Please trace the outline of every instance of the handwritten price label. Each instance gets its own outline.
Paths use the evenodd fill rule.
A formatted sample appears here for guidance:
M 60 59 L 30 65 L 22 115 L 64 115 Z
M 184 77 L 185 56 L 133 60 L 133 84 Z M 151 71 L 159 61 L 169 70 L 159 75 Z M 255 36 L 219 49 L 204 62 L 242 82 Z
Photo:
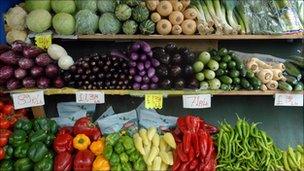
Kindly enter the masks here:
M 211 106 L 211 95 L 209 94 L 202 94 L 200 95 L 183 95 L 183 107 L 186 108 L 195 109 L 210 108 Z
M 274 106 L 303 106 L 303 94 L 275 94 L 275 99 Z
M 81 92 L 76 92 L 76 102 L 78 103 L 95 104 L 100 104 L 105 103 L 105 94 L 101 92 L 88 91 L 85 91 Z
M 162 109 L 163 105 L 163 95 L 161 94 L 146 94 L 145 97 L 145 108 L 150 109 Z
M 43 91 L 37 91 L 35 92 L 24 93 L 12 94 L 12 95 L 14 106 L 15 109 L 19 109 L 38 106 L 43 106 L 45 104 L 44 95 Z
M 43 49 L 47 49 L 52 43 L 52 36 L 49 34 L 45 34 L 47 35 L 36 35 L 35 38 L 36 46 Z

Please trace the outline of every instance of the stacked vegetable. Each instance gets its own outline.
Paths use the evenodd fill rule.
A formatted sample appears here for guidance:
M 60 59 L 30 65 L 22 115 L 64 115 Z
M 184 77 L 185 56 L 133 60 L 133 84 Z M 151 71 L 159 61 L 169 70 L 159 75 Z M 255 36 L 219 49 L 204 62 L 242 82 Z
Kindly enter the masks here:
M 0 57 L 0 65 L 1 63 L 0 73 L 1 85 L 5 85 L 8 90 L 14 90 L 22 87 L 29 88 L 37 87 L 40 88 L 47 88 L 53 86 L 59 88 L 64 87 L 63 82 L 60 76 L 60 70 L 54 60 L 52 60 L 48 54 L 43 52 L 43 50 L 38 48 L 35 46 L 19 41 L 15 41 L 11 47 L 5 46 L 1 46 Z
M 79 58 L 77 60 L 74 65 L 71 66 L 68 70 L 64 72 L 63 78 L 67 85 L 71 87 L 86 89 L 131 89 L 131 85 L 132 77 L 129 73 L 129 64 L 126 58 L 125 54 L 114 50 L 111 54 L 105 54 L 101 55 L 97 53 L 92 53 L 91 55 Z
M 32 121 L 27 119 L 23 119 L 19 120 L 16 124 L 13 132 L 9 139 L 9 143 L 6 147 L 5 145 L 6 159 L 0 162 L 0 170 L 36 170 L 53 171 L 53 156 L 52 151 L 50 147 L 53 141 L 55 135 L 57 131 L 57 125 L 55 121 L 50 120 L 46 118 L 39 118 Z
M 175 157 L 172 169 L 173 171 L 188 170 L 205 170 L 212 171 L 216 169 L 216 152 L 211 134 L 218 132 L 217 128 L 207 123 L 199 118 L 199 117 L 188 115 L 184 117 L 179 117 L 177 121 L 177 126 L 174 132 L 174 137 L 177 144 L 177 148 L 175 151 Z
M 292 56 L 284 63 L 285 67 L 285 71 L 287 72 L 283 73 L 283 74 L 286 79 L 286 83 L 283 83 L 283 86 L 280 86 L 280 89 L 286 90 L 288 91 L 293 90 L 298 91 L 302 91 L 304 88 L 303 82 L 304 66 L 304 58 L 301 56 Z M 289 84 L 290 86 L 286 85 Z
M 151 49 L 151 47 L 147 42 L 141 41 L 142 42 L 137 42 L 131 45 L 130 50 L 130 64 L 129 62 L 130 68 L 130 73 L 133 77 L 133 89 L 137 90 L 142 89 L 140 90 L 157 89 L 158 87 L 158 83 L 159 79 L 156 75 L 156 69 L 160 64 L 158 60 L 154 58 L 153 53 Z
M 196 32 L 197 28 L 196 27 L 196 22 L 193 20 L 197 18 L 197 13 L 196 9 L 187 7 L 190 5 L 190 0 L 178 0 L 174 1 L 164 0 L 161 1 L 157 0 L 146 0 L 146 4 L 148 8 L 152 13 L 150 17 L 153 22 L 156 23 L 156 29 L 159 34 L 164 35 L 172 34 L 174 35 L 178 35 L 182 33 L 188 35 L 192 35 Z
M 137 170 L 145 170 L 146 166 L 143 158 L 137 150 L 136 150 L 132 137 L 124 133 L 123 134 L 117 133 L 113 133 L 106 136 L 106 145 L 104 150 L 104 154 L 105 158 L 109 160 L 111 166 L 111 170 L 124 170 L 128 171 Z
M 156 70 L 156 74 L 160 80 L 159 85 L 160 89 L 181 89 L 185 88 L 196 89 L 200 86 L 199 85 L 198 81 L 194 78 L 193 74 L 193 70 L 192 66 L 196 58 L 195 54 L 187 48 L 178 48 L 175 44 L 171 43 L 164 48 L 162 47 L 156 47 L 152 49 L 153 55 L 161 64 Z
M 135 133 L 133 136 L 134 143 L 136 148 L 140 153 L 143 157 L 144 162 L 147 164 L 147 169 L 148 171 L 152 170 L 168 170 L 168 167 L 173 165 L 173 155 L 172 151 L 176 148 L 176 144 L 174 138 L 172 134 L 168 132 L 163 135 L 159 135 L 156 128 L 155 127 L 151 127 L 147 129 L 141 128 L 139 131 L 139 133 Z
M 304 170 L 304 146 L 302 145 L 297 145 L 297 147 L 293 149 L 294 148 L 288 147 L 289 148 L 285 151 L 283 151 L 283 155 L 281 159 L 281 161 L 283 165 L 283 169 L 287 171 L 296 170 Z
M 233 53 L 224 48 L 222 48 L 218 51 L 214 49 L 209 52 L 202 52 L 197 59 L 198 61 L 194 63 L 193 67 L 196 74 L 196 78 L 200 83 L 200 89 L 206 90 L 210 89 L 217 90 L 215 89 L 228 90 L 237 90 L 241 89 L 254 90 L 259 90 L 262 84 L 260 80 L 255 77 L 254 73 L 246 69 L 242 61 Z

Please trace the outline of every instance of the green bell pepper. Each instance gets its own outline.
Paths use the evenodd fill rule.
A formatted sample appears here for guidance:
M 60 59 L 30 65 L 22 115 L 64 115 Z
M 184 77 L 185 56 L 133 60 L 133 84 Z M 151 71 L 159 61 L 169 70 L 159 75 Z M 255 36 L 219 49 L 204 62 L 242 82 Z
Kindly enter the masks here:
M 46 131 L 41 129 L 42 130 L 39 130 L 35 132 L 30 135 L 29 140 L 30 143 L 34 143 L 39 141 L 42 142 L 46 141 L 47 136 L 47 132 Z
M 49 120 L 49 124 L 50 132 L 49 133 L 53 135 L 55 135 L 57 133 L 58 127 L 58 126 L 55 120 Z
M 129 158 L 127 154 L 123 152 L 124 153 L 122 153 L 119 155 L 121 163 L 122 162 L 128 162 L 129 160 Z
M 5 158 L 3 159 L 11 159 L 13 157 L 14 151 L 13 147 L 10 145 L 6 145 L 4 148 L 5 154 Z
M 111 133 L 113 134 L 109 134 L 106 138 L 106 143 L 112 145 L 112 147 L 115 143 L 116 145 L 116 143 L 120 138 L 120 134 L 118 133 Z
M 119 154 L 123 152 L 124 150 L 124 146 L 121 144 L 123 143 L 117 142 L 114 147 L 114 151 Z
M 33 126 L 31 121 L 27 119 L 21 119 L 17 121 L 15 125 L 15 129 L 21 129 L 25 131 L 29 131 L 31 130 Z
M 105 148 L 103 153 L 106 159 L 109 160 L 110 160 L 111 156 L 113 152 L 113 148 L 110 144 L 106 144 Z
M 131 153 L 129 159 L 129 160 L 133 162 L 137 161 L 140 157 L 141 155 L 140 156 L 139 152 L 135 151 Z
M 21 158 L 23 159 L 19 159 L 15 162 L 14 167 L 15 171 L 32 171 L 33 169 L 33 165 L 32 161 L 28 158 Z
M 114 152 L 113 152 L 111 156 L 110 161 L 111 166 L 114 165 L 118 164 L 119 162 L 120 164 L 120 159 L 118 154 Z
M 34 120 L 34 129 L 35 131 L 42 130 L 49 132 L 50 130 L 49 124 L 49 120 L 47 118 L 41 117 L 42 118 L 38 118 Z
M 34 167 L 34 171 L 52 171 L 53 169 L 53 160 L 49 158 L 45 158 L 43 159 L 37 163 L 36 163 Z
M 138 158 L 134 164 L 134 169 L 137 170 L 146 170 L 146 165 L 144 160 L 141 156 L 139 159 Z
M 45 141 L 45 144 L 48 146 L 52 145 L 52 143 L 55 137 L 53 134 L 47 134 Z
M 120 163 L 117 164 L 113 166 L 111 164 L 111 171 L 122 171 L 122 167 Z
M 125 171 L 132 171 L 132 165 L 128 162 L 122 162 L 121 166 L 122 164 L 122 170 Z
M 54 158 L 54 152 L 52 150 L 48 150 L 47 155 L 46 153 L 45 158 L 47 158 L 53 160 Z
M 19 158 L 23 158 L 27 157 L 27 153 L 30 145 L 28 143 L 24 143 L 15 148 L 14 153 L 14 157 Z
M 130 155 L 135 151 L 137 151 L 135 147 L 136 146 L 132 147 L 131 149 L 126 150 L 126 152 L 129 156 Z
M 37 162 L 42 160 L 48 152 L 48 150 L 46 146 L 46 145 L 41 142 L 36 142 L 34 143 L 33 143 L 30 147 L 28 151 L 28 156 L 33 162 Z
M 134 147 L 134 143 L 132 138 L 130 136 L 124 135 L 126 136 L 122 136 L 121 141 L 123 145 L 126 150 L 132 149 Z
M 5 159 L 5 160 L 0 161 L 0 171 L 14 171 L 14 164 L 13 160 L 9 159 Z
M 15 147 L 16 147 L 24 143 L 25 143 L 27 136 L 26 132 L 23 130 L 14 130 L 14 131 L 10 138 L 9 139 L 9 143 L 13 145 Z

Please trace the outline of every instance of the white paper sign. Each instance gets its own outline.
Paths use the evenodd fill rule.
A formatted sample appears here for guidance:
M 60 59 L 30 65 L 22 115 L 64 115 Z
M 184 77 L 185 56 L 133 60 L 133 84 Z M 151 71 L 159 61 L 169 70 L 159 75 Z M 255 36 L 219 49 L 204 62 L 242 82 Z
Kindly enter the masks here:
M 303 106 L 303 94 L 283 94 L 277 93 L 279 94 L 275 94 L 275 99 L 274 106 Z
M 76 102 L 79 103 L 96 104 L 100 104 L 105 103 L 105 94 L 103 92 L 89 91 L 79 91 L 81 92 L 76 92 Z
M 45 104 L 44 95 L 43 91 L 37 91 L 35 92 L 22 93 L 12 94 L 12 95 L 14 106 L 15 109 L 19 109 L 38 106 L 43 106 Z
M 209 108 L 211 107 L 211 95 L 209 94 L 202 94 L 200 95 L 183 95 L 183 107 L 186 108 L 194 109 Z

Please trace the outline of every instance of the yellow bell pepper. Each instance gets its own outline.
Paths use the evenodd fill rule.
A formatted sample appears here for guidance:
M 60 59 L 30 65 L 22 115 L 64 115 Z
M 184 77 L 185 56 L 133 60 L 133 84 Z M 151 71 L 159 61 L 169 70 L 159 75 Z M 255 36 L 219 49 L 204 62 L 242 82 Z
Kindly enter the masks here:
M 84 150 L 88 148 L 88 147 L 91 143 L 89 137 L 84 134 L 78 134 L 73 140 L 73 147 L 79 150 Z
M 99 139 L 96 141 L 92 142 L 92 145 L 91 143 L 90 148 L 91 152 L 92 152 L 97 156 L 102 154 L 105 146 L 105 139 L 104 137 L 100 139 Z
M 97 156 L 93 163 L 92 170 L 93 171 L 109 171 L 110 169 L 110 165 L 108 161 L 109 160 L 106 160 L 102 155 L 98 155 L 100 156 Z

